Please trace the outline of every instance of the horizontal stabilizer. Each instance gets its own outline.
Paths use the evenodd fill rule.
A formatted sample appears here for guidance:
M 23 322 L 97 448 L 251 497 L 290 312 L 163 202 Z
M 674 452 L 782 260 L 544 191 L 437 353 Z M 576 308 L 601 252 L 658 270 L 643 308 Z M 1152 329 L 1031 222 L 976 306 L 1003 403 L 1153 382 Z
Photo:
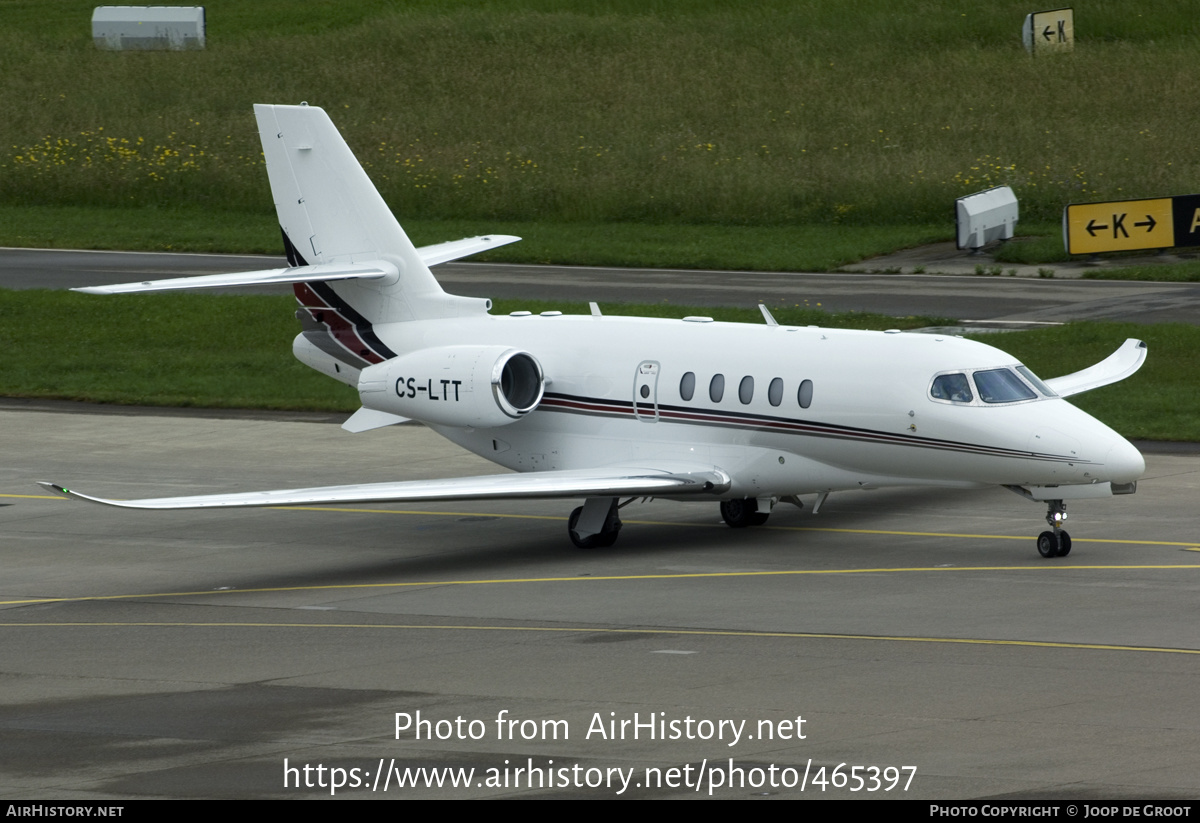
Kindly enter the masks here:
M 1120 348 L 1106 359 L 1079 372 L 1043 381 L 1061 397 L 1066 397 L 1078 394 L 1123 380 L 1138 371 L 1146 359 L 1148 351 L 1147 345 L 1142 341 L 1130 338 Z
M 112 294 L 191 289 L 224 288 L 244 286 L 285 285 L 294 283 L 360 279 L 376 279 L 393 276 L 397 273 L 395 266 L 383 261 L 369 261 L 361 263 L 335 263 L 213 275 L 206 275 L 100 286 L 74 288 L 73 291 L 91 294 Z M 508 235 L 488 235 L 467 238 L 422 247 L 416 250 L 427 267 L 455 260 L 518 241 L 520 237 Z
M 203 288 L 221 288 L 237 286 L 286 285 L 294 283 L 354 279 L 377 279 L 398 273 L 394 265 L 381 261 L 372 261 L 364 264 L 348 263 L 338 263 L 213 275 L 207 275 L 101 286 L 75 288 L 71 291 L 93 294 L 113 294 Z
M 456 240 L 418 248 L 418 253 L 427 266 L 433 266 L 483 252 L 504 245 L 520 241 L 521 237 L 508 235 L 488 235 Z
M 731 481 L 726 473 L 713 467 L 677 467 L 671 470 L 636 467 L 618 467 L 593 470 L 573 470 L 323 487 L 256 492 L 133 500 L 116 500 L 93 497 L 46 481 L 38 484 L 69 497 L 119 507 L 155 510 L 363 503 L 437 501 L 481 499 L 670 496 L 704 493 L 719 495 L 729 489 Z

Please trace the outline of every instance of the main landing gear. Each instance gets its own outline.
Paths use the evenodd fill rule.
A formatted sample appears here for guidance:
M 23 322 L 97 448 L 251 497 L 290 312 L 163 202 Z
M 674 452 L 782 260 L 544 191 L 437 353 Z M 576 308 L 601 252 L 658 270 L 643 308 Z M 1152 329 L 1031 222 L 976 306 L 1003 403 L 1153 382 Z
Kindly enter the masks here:
M 579 549 L 605 548 L 610 547 L 615 543 L 622 525 L 618 512 L 619 507 L 617 498 L 587 498 L 584 506 L 575 508 L 570 515 L 568 521 L 568 533 L 573 544 Z
M 727 525 L 733 528 L 740 528 L 761 525 L 767 522 L 770 512 L 759 512 L 757 499 L 751 498 L 721 501 L 720 506 L 721 515 Z
M 1069 534 L 1061 528 L 1066 519 L 1065 505 L 1062 500 L 1049 500 L 1046 521 L 1052 527 L 1052 531 L 1044 531 L 1038 536 L 1037 543 L 1039 553 L 1043 558 L 1060 557 L 1066 557 L 1071 551 L 1071 539 Z

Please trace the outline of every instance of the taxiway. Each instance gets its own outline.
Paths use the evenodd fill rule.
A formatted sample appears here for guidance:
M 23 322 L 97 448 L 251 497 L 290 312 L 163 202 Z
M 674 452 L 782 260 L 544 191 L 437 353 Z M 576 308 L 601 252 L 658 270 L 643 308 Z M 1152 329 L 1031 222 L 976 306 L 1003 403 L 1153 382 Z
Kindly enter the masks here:
M 1200 473 L 1196 455 L 1151 454 L 1137 495 L 1071 505 L 1072 555 L 1047 562 L 1034 549 L 1043 509 L 1007 492 L 875 491 L 832 495 L 819 515 L 780 505 L 766 527 L 735 531 L 721 525 L 716 505 L 653 503 L 623 509 L 625 528 L 615 548 L 581 553 L 565 537 L 569 501 L 186 512 L 128 512 L 59 499 L 32 484 L 44 478 L 119 497 L 474 474 L 493 468 L 415 425 L 349 435 L 334 424 L 283 419 L 72 413 L 0 410 L 1 638 L 0 793 L 7 798 L 63 799 L 330 796 L 331 787 L 294 787 L 284 766 L 359 769 L 372 784 L 380 770 L 475 768 L 479 785 L 456 788 L 341 788 L 338 797 L 617 797 L 616 787 L 486 786 L 487 770 L 558 766 L 586 776 L 632 769 L 637 778 L 621 796 L 653 798 L 708 796 L 708 787 L 646 785 L 654 770 L 741 768 L 750 776 L 868 766 L 917 767 L 908 791 L 746 785 L 713 789 L 717 797 L 1102 798 L 1193 798 L 1200 789 L 1200 626 L 1194 618 L 1200 590 L 1200 536 L 1194 516 Z M 593 721 L 635 717 L 745 722 L 754 739 L 607 739 L 587 733 Z M 481 720 L 481 739 L 396 737 L 395 714 L 419 712 L 427 721 Z M 500 736 L 496 718 L 564 722 L 567 738 Z M 802 716 L 804 739 L 777 734 Z

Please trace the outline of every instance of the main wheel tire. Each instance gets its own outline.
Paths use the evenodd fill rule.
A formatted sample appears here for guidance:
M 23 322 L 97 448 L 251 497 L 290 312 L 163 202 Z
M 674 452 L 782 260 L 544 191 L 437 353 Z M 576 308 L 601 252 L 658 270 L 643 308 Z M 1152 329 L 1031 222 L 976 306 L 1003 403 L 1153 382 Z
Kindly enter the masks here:
M 769 517 L 769 513 L 758 512 L 757 499 L 751 498 L 724 501 L 720 502 L 720 509 L 723 520 L 732 528 L 741 528 L 765 524 Z
M 574 509 L 568 519 L 568 533 L 573 544 L 580 549 L 606 548 L 614 545 L 619 535 L 622 523 L 614 506 L 610 511 L 606 519 L 603 530 L 599 533 L 584 538 L 579 536 L 576 527 L 582 512 L 582 506 Z
M 620 529 L 622 524 L 620 520 L 614 518 L 615 524 L 611 521 L 606 524 L 606 530 L 600 534 L 595 536 L 598 541 L 595 547 L 602 548 L 607 548 L 614 545 L 619 535 Z
M 1060 541 L 1057 556 L 1062 557 L 1069 555 L 1071 548 L 1071 539 L 1068 533 L 1064 531 L 1060 531 Z
M 1060 542 L 1053 531 L 1043 531 L 1037 539 L 1037 546 L 1040 555 L 1045 558 L 1050 558 L 1059 556 L 1060 548 Z M 1067 550 L 1069 552 L 1069 542 Z

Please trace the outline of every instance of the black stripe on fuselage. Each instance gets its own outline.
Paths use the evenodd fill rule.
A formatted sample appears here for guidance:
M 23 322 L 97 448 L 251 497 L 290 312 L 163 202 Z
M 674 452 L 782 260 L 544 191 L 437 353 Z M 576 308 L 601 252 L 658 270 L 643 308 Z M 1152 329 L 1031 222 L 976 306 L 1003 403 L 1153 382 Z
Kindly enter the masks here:
M 806 436 L 970 453 L 991 456 L 1084 464 L 1091 462 L 1077 457 L 1030 452 L 973 443 L 897 434 L 836 424 L 749 413 L 664 405 L 657 406 L 657 419 L 662 422 L 776 432 Z M 549 411 L 607 417 L 650 418 L 655 417 L 653 405 L 635 407 L 632 402 L 546 392 L 538 408 Z
M 381 361 L 396 357 L 395 353 L 381 341 L 374 331 L 372 324 L 339 295 L 326 281 L 317 281 L 306 284 L 310 290 L 326 303 L 328 308 L 338 313 L 348 323 L 367 349 Z M 280 226 L 287 260 L 291 266 L 305 266 L 309 265 L 290 238 L 286 231 Z M 361 352 L 351 354 L 364 358 L 362 362 L 368 362 L 373 358 Z M 316 335 L 307 334 L 310 340 L 324 350 L 328 350 L 312 338 Z M 339 358 L 356 368 L 363 368 L 360 364 Z M 330 333 L 330 339 L 337 346 L 336 337 Z M 333 356 L 338 357 L 333 351 L 326 351 Z M 300 291 L 298 287 L 296 296 L 300 299 Z
M 350 323 L 364 343 L 383 360 L 391 359 L 397 355 L 380 340 L 374 331 L 372 324 L 339 295 L 327 281 L 318 281 L 307 284 L 328 306 L 337 312 Z
M 289 265 L 295 267 L 309 265 L 290 239 L 286 231 L 281 224 L 280 228 L 283 239 L 285 254 L 288 261 Z

